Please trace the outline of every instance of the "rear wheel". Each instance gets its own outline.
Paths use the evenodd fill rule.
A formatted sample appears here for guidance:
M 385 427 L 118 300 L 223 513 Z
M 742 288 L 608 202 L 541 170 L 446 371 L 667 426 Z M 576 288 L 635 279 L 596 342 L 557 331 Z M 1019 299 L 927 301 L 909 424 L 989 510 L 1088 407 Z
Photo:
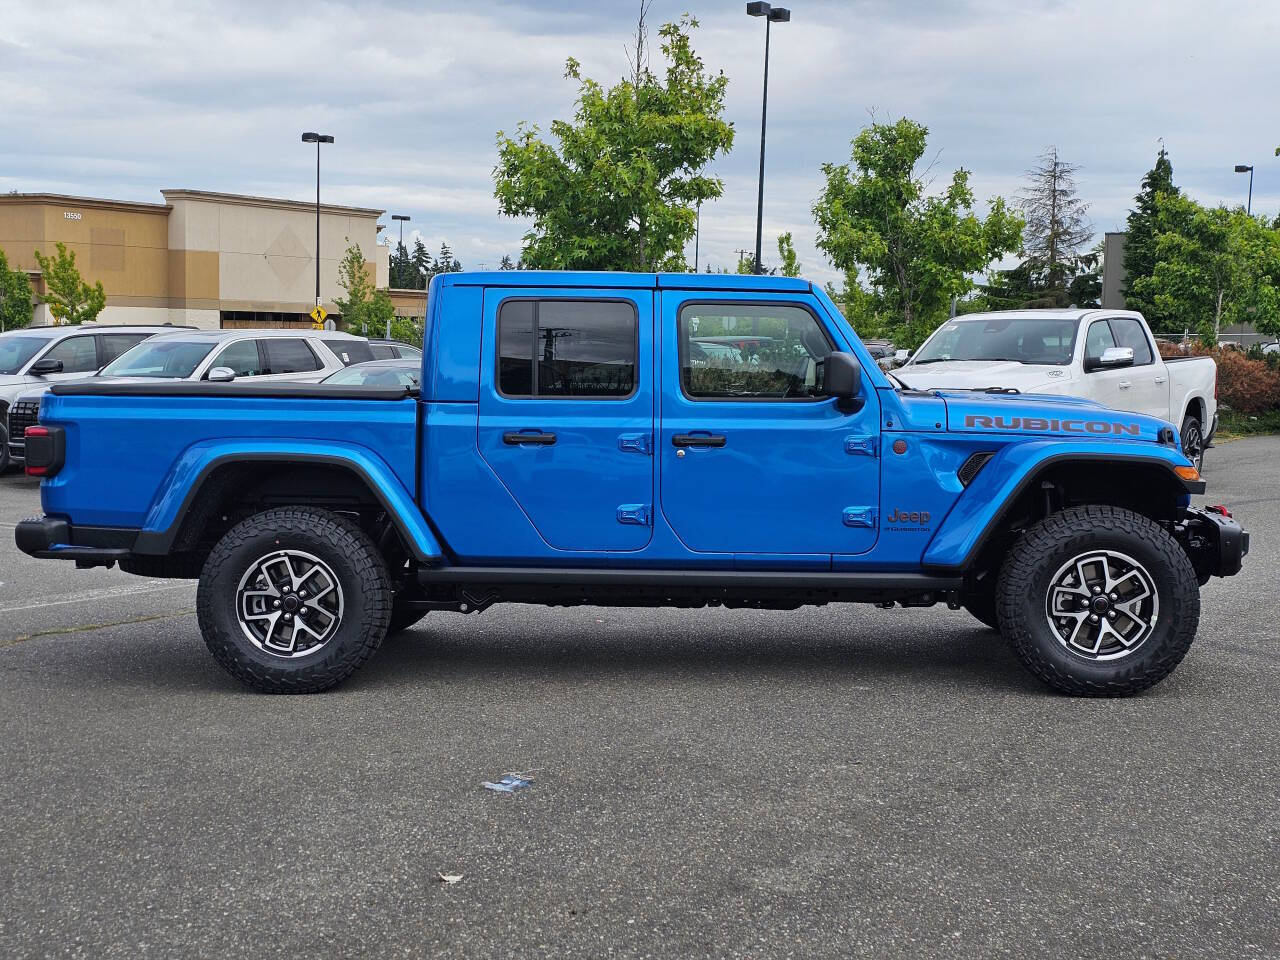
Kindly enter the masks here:
M 1200 604 L 1197 576 L 1183 548 L 1160 526 L 1143 516 L 1110 506 L 1087 506 L 1062 510 L 1028 529 L 1014 546 L 1000 573 L 996 596 L 1001 630 L 1029 670 L 1059 692 L 1088 696 L 1119 696 L 1137 693 L 1167 677 L 1184 657 L 1197 632 Z
M 391 588 L 385 562 L 372 541 L 358 526 L 327 511 L 292 507 L 265 511 L 242 521 L 225 534 L 210 554 L 202 572 L 197 597 L 197 612 L 205 642 L 219 664 L 236 678 L 258 690 L 274 693 L 314 693 L 341 683 L 365 662 L 383 641 L 391 614 Z
M 1189 414 L 1184 419 L 1180 432 L 1182 447 L 1185 455 L 1192 463 L 1198 471 L 1202 469 L 1204 456 L 1205 442 L 1202 425 L 1196 416 Z

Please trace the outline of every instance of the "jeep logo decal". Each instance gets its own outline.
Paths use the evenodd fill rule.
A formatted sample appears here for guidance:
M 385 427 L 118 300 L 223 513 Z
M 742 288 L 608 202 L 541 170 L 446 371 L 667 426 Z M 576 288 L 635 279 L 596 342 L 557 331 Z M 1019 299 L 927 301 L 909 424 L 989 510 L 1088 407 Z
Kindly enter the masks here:
M 928 524 L 931 514 L 927 511 L 908 511 L 895 509 L 891 515 L 885 519 L 888 524 L 900 523 L 905 524 L 919 525 Z
M 1060 432 L 1095 435 L 1118 435 L 1141 436 L 1140 424 L 1109 421 L 1080 420 L 1076 419 L 1064 420 L 1028 417 L 1016 417 L 965 415 L 965 426 L 987 429 L 1038 432 Z

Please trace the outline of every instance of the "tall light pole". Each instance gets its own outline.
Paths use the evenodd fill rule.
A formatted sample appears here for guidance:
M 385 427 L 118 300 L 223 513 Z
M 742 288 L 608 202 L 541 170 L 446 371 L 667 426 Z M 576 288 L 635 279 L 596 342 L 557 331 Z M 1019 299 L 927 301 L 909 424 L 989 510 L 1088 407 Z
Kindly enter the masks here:
M 753 17 L 764 17 L 766 21 L 766 39 L 764 65 L 761 130 L 758 184 L 758 201 L 754 272 L 758 274 L 762 273 L 762 232 L 763 192 L 765 161 L 765 150 L 770 30 L 772 22 L 786 23 L 790 20 L 790 9 L 773 6 L 766 2 L 749 2 L 746 6 L 747 14 Z
M 1247 207 L 1247 214 L 1251 216 L 1251 201 L 1253 174 L 1254 168 L 1252 165 L 1238 164 L 1234 166 L 1235 173 L 1243 173 L 1248 172 L 1249 176 L 1248 196 Z
M 302 142 L 316 143 L 316 273 L 315 288 L 316 306 L 321 307 L 320 276 L 320 144 L 325 143 L 334 143 L 334 137 L 330 135 L 324 135 L 314 132 L 303 132 L 301 138 Z

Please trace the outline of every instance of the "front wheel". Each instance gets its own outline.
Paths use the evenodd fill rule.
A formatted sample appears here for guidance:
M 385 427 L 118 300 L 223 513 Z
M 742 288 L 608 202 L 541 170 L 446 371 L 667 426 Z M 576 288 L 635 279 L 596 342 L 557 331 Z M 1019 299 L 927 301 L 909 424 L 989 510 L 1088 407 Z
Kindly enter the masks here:
M 1199 472 L 1203 466 L 1205 446 L 1203 428 L 1198 418 L 1192 415 L 1187 415 L 1182 423 L 1180 434 L 1184 455 L 1191 461 Z
M 1061 511 L 1029 528 L 1015 545 L 1002 568 L 996 593 L 1001 630 L 1028 669 L 1058 692 L 1083 696 L 1125 696 L 1145 690 L 1170 674 L 1186 654 L 1197 632 L 1200 606 L 1198 579 L 1185 551 L 1161 526 L 1138 514 L 1111 506 L 1084 506 Z
M 261 512 L 234 526 L 217 544 L 204 564 L 197 595 L 197 614 L 205 642 L 218 663 L 232 675 L 257 690 L 274 693 L 311 693 L 337 685 L 357 670 L 382 643 L 391 614 L 392 594 L 386 563 L 371 540 L 357 525 L 324 510 L 288 507 Z

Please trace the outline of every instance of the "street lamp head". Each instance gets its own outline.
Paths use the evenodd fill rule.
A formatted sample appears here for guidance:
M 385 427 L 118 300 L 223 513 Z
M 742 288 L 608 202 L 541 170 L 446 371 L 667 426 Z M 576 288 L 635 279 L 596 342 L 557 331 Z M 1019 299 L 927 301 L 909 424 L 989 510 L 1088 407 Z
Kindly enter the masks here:
M 792 14 L 788 8 L 775 7 L 770 10 L 768 17 L 770 21 L 782 23 L 789 22 Z
M 769 16 L 772 8 L 770 3 L 766 2 L 748 2 L 746 5 L 746 12 L 752 17 Z
M 1234 167 L 1235 173 L 1244 173 L 1251 172 L 1254 168 L 1250 165 L 1238 164 Z
M 411 217 L 407 215 L 392 215 L 391 219 L 398 221 L 410 221 Z
M 330 135 L 325 135 L 309 131 L 302 133 L 301 138 L 302 142 L 313 143 L 334 143 L 334 137 Z

